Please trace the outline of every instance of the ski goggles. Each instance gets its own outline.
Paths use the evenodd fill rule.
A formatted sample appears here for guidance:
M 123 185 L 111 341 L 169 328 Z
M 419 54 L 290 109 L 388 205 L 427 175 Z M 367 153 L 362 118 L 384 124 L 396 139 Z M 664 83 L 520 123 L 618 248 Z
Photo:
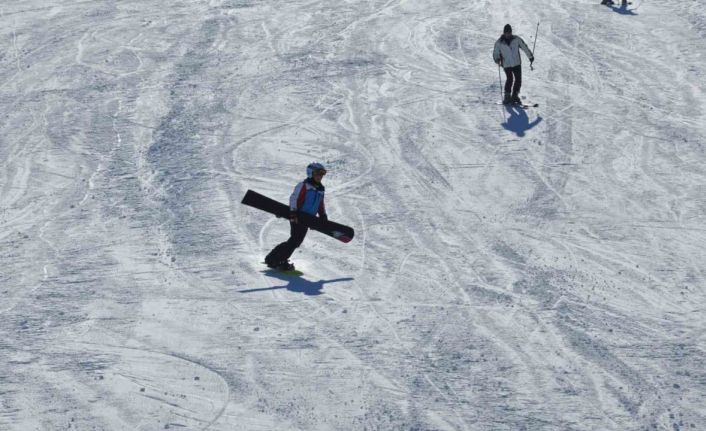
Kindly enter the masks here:
M 312 175 L 319 175 L 323 176 L 326 175 L 327 171 L 324 169 L 318 169 L 313 171 Z

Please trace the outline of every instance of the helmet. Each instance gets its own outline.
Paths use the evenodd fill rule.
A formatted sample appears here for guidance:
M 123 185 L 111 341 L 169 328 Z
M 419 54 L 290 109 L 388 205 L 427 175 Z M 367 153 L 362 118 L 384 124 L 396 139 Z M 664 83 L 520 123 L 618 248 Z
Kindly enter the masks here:
M 307 174 L 307 178 L 312 178 L 314 173 L 315 172 L 319 171 L 323 171 L 325 175 L 326 171 L 326 170 L 322 163 L 314 162 L 308 165 L 306 170 Z

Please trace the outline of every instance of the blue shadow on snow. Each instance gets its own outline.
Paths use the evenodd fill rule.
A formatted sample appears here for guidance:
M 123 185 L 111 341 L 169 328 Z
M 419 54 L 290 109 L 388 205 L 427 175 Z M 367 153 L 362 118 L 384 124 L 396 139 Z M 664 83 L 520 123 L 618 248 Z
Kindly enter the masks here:
M 613 11 L 622 15 L 632 16 L 636 16 L 637 14 L 632 9 L 628 9 L 628 5 L 626 4 L 622 4 L 619 6 L 609 6 Z
M 353 280 L 351 277 L 328 280 L 310 281 L 300 276 L 295 276 L 283 274 L 275 271 L 264 271 L 265 275 L 287 282 L 288 282 L 288 285 L 263 288 L 240 290 L 239 293 L 248 293 L 268 291 L 283 289 L 298 293 L 302 293 L 308 296 L 313 296 L 322 294 L 323 286 L 325 284 Z
M 622 15 L 635 16 L 638 14 L 634 12 L 634 9 L 628 9 L 628 2 L 626 1 L 621 1 L 621 3 L 619 6 L 613 5 L 605 5 L 607 6 L 613 11 Z
M 505 129 L 514 133 L 519 137 L 523 137 L 526 131 L 531 129 L 537 125 L 542 121 L 542 117 L 538 116 L 534 121 L 530 123 L 526 110 L 521 107 L 510 105 L 505 105 L 505 108 L 510 115 L 506 120 L 506 122 L 501 124 Z

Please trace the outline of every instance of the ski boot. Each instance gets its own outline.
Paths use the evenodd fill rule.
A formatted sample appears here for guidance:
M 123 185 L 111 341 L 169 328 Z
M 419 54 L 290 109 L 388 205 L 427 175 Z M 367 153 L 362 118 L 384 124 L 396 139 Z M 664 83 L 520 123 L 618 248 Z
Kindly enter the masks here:
M 510 93 L 505 93 L 502 103 L 506 105 L 512 103 L 512 99 Z
M 513 94 L 511 98 L 511 102 L 509 103 L 520 105 L 522 104 L 522 102 L 518 94 Z

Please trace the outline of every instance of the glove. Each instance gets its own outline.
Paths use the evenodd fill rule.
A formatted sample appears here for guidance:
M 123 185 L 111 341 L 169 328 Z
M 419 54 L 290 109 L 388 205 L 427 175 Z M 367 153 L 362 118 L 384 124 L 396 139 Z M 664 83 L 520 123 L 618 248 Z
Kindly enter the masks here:
M 328 217 L 326 213 L 319 215 L 319 219 L 323 222 L 328 222 Z
M 291 223 L 297 224 L 298 222 L 297 212 L 295 211 L 290 211 L 289 215 L 289 219 Z
M 530 63 L 533 63 L 534 61 L 534 57 L 530 57 Z

